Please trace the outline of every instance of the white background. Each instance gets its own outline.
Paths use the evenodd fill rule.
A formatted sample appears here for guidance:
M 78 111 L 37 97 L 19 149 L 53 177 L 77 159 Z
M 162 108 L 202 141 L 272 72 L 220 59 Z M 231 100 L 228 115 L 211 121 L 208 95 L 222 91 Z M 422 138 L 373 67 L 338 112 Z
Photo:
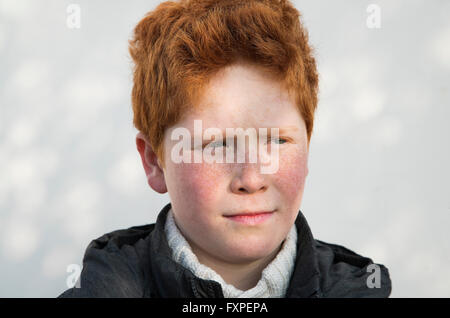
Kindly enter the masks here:
M 450 297 L 450 204 L 449 191 L 450 39 L 450 1 L 324 1 L 294 1 L 310 34 L 311 44 L 315 47 L 320 77 L 320 98 L 310 152 L 310 171 L 301 209 L 306 216 L 316 238 L 345 246 L 388 267 L 393 283 L 392 297 Z M 50 1 L 0 0 L 0 297 L 55 297 L 66 289 L 67 265 L 81 263 L 84 251 L 90 241 L 109 231 L 154 222 L 159 211 L 169 200 L 168 195 L 157 194 L 148 187 L 135 144 L 136 131 L 132 124 L 131 100 L 131 63 L 127 48 L 132 29 L 145 14 L 161 1 L 77 1 L 81 9 L 81 29 L 69 29 L 66 24 L 68 1 Z M 381 29 L 367 28 L 367 8 L 373 2 L 381 8 Z

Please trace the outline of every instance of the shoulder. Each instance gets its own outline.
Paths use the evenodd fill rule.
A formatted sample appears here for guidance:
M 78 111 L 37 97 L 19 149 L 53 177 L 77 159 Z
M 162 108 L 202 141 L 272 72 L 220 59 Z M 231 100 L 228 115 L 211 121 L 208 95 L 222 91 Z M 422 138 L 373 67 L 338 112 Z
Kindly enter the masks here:
M 65 291 L 57 297 L 145 297 L 146 285 L 148 272 L 146 270 L 149 266 L 149 246 L 150 234 L 154 228 L 154 224 L 146 224 L 148 225 L 136 226 L 107 233 L 98 238 L 91 241 L 86 249 L 83 259 L 83 267 L 79 279 L 76 286 Z
M 320 281 L 322 292 L 325 297 L 389 297 L 391 290 L 391 282 L 388 269 L 384 265 L 375 263 L 368 257 L 362 256 L 343 246 L 329 243 L 316 239 L 314 242 L 320 276 Z

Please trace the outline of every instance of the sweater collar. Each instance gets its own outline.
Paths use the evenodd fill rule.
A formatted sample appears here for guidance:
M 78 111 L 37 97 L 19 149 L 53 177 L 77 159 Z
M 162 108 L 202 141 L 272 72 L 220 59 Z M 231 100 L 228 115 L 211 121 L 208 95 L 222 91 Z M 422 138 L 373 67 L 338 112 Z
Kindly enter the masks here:
M 212 280 L 205 280 L 197 277 L 188 269 L 182 266 L 173 260 L 171 256 L 171 251 L 165 233 L 165 226 L 167 215 L 171 208 L 171 203 L 168 203 L 161 211 L 158 216 L 154 229 L 150 235 L 150 250 L 152 279 L 153 291 L 159 291 L 158 295 L 151 295 L 155 297 L 163 297 L 167 298 L 174 297 L 210 297 L 223 298 L 223 292 L 220 284 Z M 318 297 L 319 293 L 319 274 L 314 245 L 313 244 L 314 240 L 306 220 L 300 210 L 295 222 L 297 230 L 297 256 L 295 261 L 293 273 L 286 293 L 286 297 Z

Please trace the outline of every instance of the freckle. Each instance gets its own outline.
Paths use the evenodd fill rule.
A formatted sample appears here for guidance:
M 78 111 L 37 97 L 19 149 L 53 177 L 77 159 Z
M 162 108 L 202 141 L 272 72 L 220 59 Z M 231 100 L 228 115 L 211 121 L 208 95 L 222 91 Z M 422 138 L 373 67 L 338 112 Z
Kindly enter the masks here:
M 224 173 L 217 166 L 213 164 L 202 163 L 200 164 L 195 164 L 191 167 L 190 174 L 192 178 L 190 181 L 190 184 L 194 191 L 198 191 L 199 195 L 207 197 L 211 193 L 214 191 L 217 191 L 217 180 L 219 176 Z
M 284 193 L 289 197 L 295 197 L 304 185 L 305 180 L 306 176 L 306 164 L 305 157 L 296 153 L 295 155 L 285 156 L 280 162 L 280 169 L 276 176 L 277 182 Z

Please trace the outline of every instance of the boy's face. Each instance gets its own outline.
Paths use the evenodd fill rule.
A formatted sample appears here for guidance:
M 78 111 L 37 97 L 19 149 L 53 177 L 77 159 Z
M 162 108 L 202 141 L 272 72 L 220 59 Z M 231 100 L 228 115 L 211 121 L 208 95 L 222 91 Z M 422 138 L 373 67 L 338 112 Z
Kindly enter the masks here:
M 293 101 L 281 87 L 280 83 L 272 79 L 255 66 L 237 64 L 226 68 L 211 80 L 200 101 L 199 107 L 184 116 L 180 122 L 166 131 L 164 142 L 165 168 L 161 170 L 162 178 L 159 183 L 149 180 L 149 184 L 157 191 L 168 190 L 176 223 L 200 260 L 205 257 L 233 263 L 246 263 L 256 261 L 273 255 L 286 236 L 294 222 L 301 204 L 305 181 L 308 171 L 308 143 L 305 125 Z M 172 130 L 181 127 L 187 128 L 194 139 L 194 120 L 201 120 L 203 131 L 212 126 L 224 131 L 228 128 L 255 128 L 257 133 L 259 128 L 279 128 L 279 140 L 267 141 L 273 147 L 277 147 L 279 159 L 278 169 L 273 173 L 261 174 L 260 163 L 250 163 L 247 151 L 244 163 L 208 163 L 204 161 L 200 163 L 175 163 L 171 158 L 172 148 L 179 140 L 171 140 Z M 264 218 L 247 218 L 231 217 L 239 214 L 257 211 L 270 211 Z

